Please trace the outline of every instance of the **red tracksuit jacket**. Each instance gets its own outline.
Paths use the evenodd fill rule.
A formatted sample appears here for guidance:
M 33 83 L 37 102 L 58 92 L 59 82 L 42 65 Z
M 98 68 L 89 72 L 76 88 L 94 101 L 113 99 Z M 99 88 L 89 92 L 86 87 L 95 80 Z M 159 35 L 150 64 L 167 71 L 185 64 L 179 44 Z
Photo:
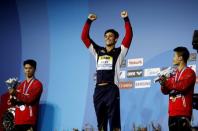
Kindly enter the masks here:
M 35 125 L 37 120 L 38 111 L 39 105 L 40 95 L 41 97 L 42 91 L 43 89 L 42 84 L 39 80 L 35 79 L 34 79 L 30 81 L 29 80 L 29 84 L 26 80 L 24 81 L 17 87 L 16 98 L 23 103 L 24 106 L 16 106 L 15 117 L 15 124 L 18 125 L 26 124 Z
M 166 81 L 164 86 L 161 87 L 161 90 L 163 94 L 169 94 L 169 116 L 182 116 L 191 117 L 192 113 L 192 99 L 194 91 L 194 88 L 196 80 L 196 75 L 194 71 L 191 68 L 187 67 L 180 72 L 177 70 L 175 75 L 171 77 Z M 179 92 L 179 94 L 183 94 L 179 97 L 174 99 L 171 98 L 170 93 L 172 92 L 175 91 Z
M 0 127 L 0 131 L 3 131 L 2 122 L 2 117 L 4 112 L 8 110 L 7 109 L 11 106 L 8 104 L 9 96 L 11 95 L 7 92 L 1 95 L 0 104 L 0 124 L 1 122 Z

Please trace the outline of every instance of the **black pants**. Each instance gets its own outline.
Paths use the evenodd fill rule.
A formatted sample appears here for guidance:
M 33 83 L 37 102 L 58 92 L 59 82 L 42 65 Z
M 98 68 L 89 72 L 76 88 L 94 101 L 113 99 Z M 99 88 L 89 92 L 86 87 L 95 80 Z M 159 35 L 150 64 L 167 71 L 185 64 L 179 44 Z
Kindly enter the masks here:
M 99 131 L 104 130 L 102 131 L 107 131 L 107 126 L 109 121 L 110 129 L 112 131 L 116 128 L 121 129 L 120 114 L 120 99 L 119 88 L 114 84 L 107 84 L 109 85 L 102 86 L 96 85 L 93 98 L 94 98 L 94 105 L 97 118 L 98 125 L 98 129 Z
M 169 117 L 169 123 L 168 121 L 169 127 L 169 131 L 191 131 L 191 127 L 190 123 L 191 119 L 190 117 L 184 117 L 179 116 L 175 117 Z
M 26 131 L 31 129 L 32 127 L 33 131 L 36 131 L 36 127 L 32 125 L 15 125 L 15 130 L 13 131 Z

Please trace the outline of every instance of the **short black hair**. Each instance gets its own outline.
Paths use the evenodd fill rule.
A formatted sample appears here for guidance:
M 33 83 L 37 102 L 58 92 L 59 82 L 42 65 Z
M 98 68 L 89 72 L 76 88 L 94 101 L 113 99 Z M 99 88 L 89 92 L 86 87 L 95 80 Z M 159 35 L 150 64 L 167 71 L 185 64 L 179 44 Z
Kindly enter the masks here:
M 185 47 L 179 46 L 181 47 L 177 47 L 173 50 L 176 52 L 181 56 L 182 56 L 183 59 L 186 64 L 187 62 L 187 61 L 189 58 L 190 54 L 187 48 Z
M 28 59 L 23 62 L 23 66 L 25 66 L 27 64 L 31 65 L 34 69 L 36 69 L 36 65 L 37 65 L 36 61 L 32 59 Z
M 113 29 L 109 29 L 105 31 L 104 35 L 108 33 L 109 32 L 113 33 L 115 36 L 115 38 L 118 38 L 119 37 L 119 33 L 115 30 Z

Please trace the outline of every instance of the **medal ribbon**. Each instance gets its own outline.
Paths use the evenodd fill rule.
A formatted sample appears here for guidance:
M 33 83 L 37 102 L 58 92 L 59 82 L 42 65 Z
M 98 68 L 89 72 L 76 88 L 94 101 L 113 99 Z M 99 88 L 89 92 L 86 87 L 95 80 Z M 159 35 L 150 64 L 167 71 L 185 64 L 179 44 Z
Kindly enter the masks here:
M 26 87 L 27 81 L 25 81 L 23 88 L 23 93 L 26 94 L 27 94 L 28 91 L 34 80 L 34 78 L 32 79 L 31 80 L 27 88 Z

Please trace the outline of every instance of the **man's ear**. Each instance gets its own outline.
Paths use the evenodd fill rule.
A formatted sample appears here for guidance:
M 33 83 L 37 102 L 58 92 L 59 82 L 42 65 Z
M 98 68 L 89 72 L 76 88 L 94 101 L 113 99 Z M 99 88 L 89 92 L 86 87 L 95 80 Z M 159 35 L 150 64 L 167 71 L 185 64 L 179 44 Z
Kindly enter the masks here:
M 181 56 L 179 56 L 179 60 L 182 61 L 183 59 L 183 57 Z
M 117 42 L 118 38 L 117 39 L 116 37 L 115 42 Z

